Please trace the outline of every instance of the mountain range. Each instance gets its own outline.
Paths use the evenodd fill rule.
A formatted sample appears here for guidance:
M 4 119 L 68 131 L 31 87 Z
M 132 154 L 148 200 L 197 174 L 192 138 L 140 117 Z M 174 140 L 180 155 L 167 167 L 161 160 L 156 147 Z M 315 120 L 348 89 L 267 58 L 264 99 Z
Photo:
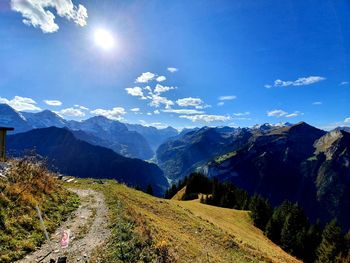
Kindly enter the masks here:
M 169 138 L 178 134 L 177 130 L 171 127 L 163 129 L 156 129 L 158 128 L 131 124 L 127 124 L 117 121 L 108 119 L 102 116 L 97 116 L 81 121 L 69 121 L 64 119 L 54 112 L 47 110 L 35 113 L 23 112 L 19 112 L 15 110 L 7 104 L 0 104 L 0 126 L 10 126 L 15 128 L 15 133 L 23 132 L 38 128 L 57 127 L 61 128 L 66 127 L 72 131 L 80 139 L 84 140 L 92 144 L 109 148 L 122 155 L 127 157 L 138 158 L 145 160 L 151 159 L 154 155 L 155 149 L 163 142 Z
M 147 186 L 151 185 L 156 195 L 161 195 L 168 186 L 167 181 L 162 172 L 156 164 L 146 162 L 139 159 L 128 158 L 120 155 L 108 148 L 93 145 L 84 141 L 77 139 L 69 129 L 65 128 L 50 127 L 31 130 L 29 131 L 8 136 L 8 147 L 10 156 L 26 156 L 29 152 L 34 150 L 36 154 L 46 159 L 51 169 L 64 174 L 84 178 L 104 178 L 115 179 L 126 184 L 146 190 Z

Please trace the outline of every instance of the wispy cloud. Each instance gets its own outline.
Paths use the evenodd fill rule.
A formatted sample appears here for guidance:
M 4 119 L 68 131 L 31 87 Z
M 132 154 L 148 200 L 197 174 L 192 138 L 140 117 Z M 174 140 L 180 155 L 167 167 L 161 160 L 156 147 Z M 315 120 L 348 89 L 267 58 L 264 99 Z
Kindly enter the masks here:
M 63 109 L 57 112 L 55 112 L 61 116 L 74 117 L 84 117 L 86 115 L 81 109 L 77 108 L 70 107 L 70 108 Z
M 287 115 L 288 113 L 282 110 L 279 109 L 277 110 L 278 109 L 270 111 L 267 112 L 267 116 L 272 117 L 272 116 L 275 117 L 281 117 Z
M 139 112 L 140 110 L 140 108 L 133 108 L 129 111 L 135 112 Z
M 90 113 L 94 115 L 103 116 L 109 119 L 114 120 L 119 120 L 119 121 L 123 119 L 123 116 L 127 113 L 123 107 L 116 107 L 109 110 L 103 109 L 97 109 L 90 112 Z
M 162 82 L 166 80 L 166 77 L 164 76 L 158 76 L 156 79 L 157 82 Z
M 156 74 L 149 72 L 144 72 L 146 73 L 142 73 L 139 77 L 136 78 L 135 82 L 138 83 L 147 83 L 152 80 L 156 77 Z
M 222 106 L 226 103 L 223 101 L 221 101 L 217 103 L 217 106 Z
M 304 86 L 309 85 L 322 81 L 326 79 L 325 77 L 317 76 L 311 76 L 307 77 L 303 77 L 299 78 L 296 80 L 292 81 L 288 80 L 289 81 L 284 81 L 279 79 L 275 80 L 273 85 L 267 84 L 263 86 L 266 88 L 278 87 L 297 86 Z
M 151 102 L 148 104 L 152 107 L 161 107 L 159 106 L 164 105 L 166 109 L 170 109 L 170 107 L 174 105 L 174 102 L 171 100 L 165 97 L 160 96 L 156 94 L 152 94 L 150 98 L 151 98 Z
M 140 97 L 142 99 L 146 99 L 146 98 L 143 93 L 142 88 L 138 87 L 134 87 L 132 88 L 125 88 L 125 89 L 129 95 L 130 94 L 132 96 Z
M 282 117 L 291 118 L 296 117 L 302 115 L 303 115 L 303 113 L 299 111 L 295 111 L 291 113 L 289 113 L 285 111 L 280 109 L 276 109 L 276 110 L 269 111 L 267 112 L 267 116 L 272 117 Z
M 202 114 L 205 112 L 193 109 L 166 109 L 162 111 L 168 113 L 184 114 L 188 115 L 195 114 Z
M 59 28 L 58 24 L 55 23 L 55 14 L 51 11 L 55 11 L 58 16 L 71 20 L 78 25 L 84 27 L 87 23 L 87 19 L 88 17 L 87 10 L 84 6 L 80 4 L 77 6 L 74 5 L 71 0 L 11 0 L 11 9 L 17 12 L 21 13 L 24 19 L 22 20 L 25 25 L 32 26 L 36 28 L 38 27 L 45 33 L 51 33 L 56 32 Z
M 316 101 L 311 104 L 315 105 L 322 105 L 322 102 L 320 101 Z
M 342 83 L 341 81 L 339 85 L 341 86 L 348 85 L 350 83 L 347 81 L 343 81 Z
M 34 99 L 19 96 L 15 96 L 14 98 L 10 100 L 5 98 L 0 97 L 0 103 L 2 103 L 7 104 L 13 108 L 18 111 L 40 111 L 41 109 L 42 108 L 38 107 L 36 101 L 32 100 Z
M 303 115 L 303 113 L 299 111 L 295 111 L 292 113 L 288 113 L 290 114 L 285 115 L 285 117 L 290 118 L 296 117 L 302 115 Z
M 51 106 L 61 106 L 62 104 L 62 102 L 58 100 L 44 100 L 43 102 L 48 105 Z
M 155 92 L 158 96 L 161 92 L 162 93 L 172 90 L 177 88 L 176 87 L 166 86 L 160 85 L 162 84 L 157 84 L 155 88 L 154 89 L 154 94 Z
M 229 95 L 225 96 L 221 96 L 217 99 L 219 99 L 219 101 L 224 101 L 233 100 L 237 98 L 237 96 L 233 95 Z
M 167 69 L 169 72 L 174 73 L 178 71 L 178 69 L 174 67 L 168 67 Z
M 346 123 L 350 123 L 350 117 L 349 117 L 345 119 L 344 122 Z
M 247 112 L 234 113 L 233 115 L 238 117 L 243 116 L 251 115 L 249 114 L 251 113 L 247 111 Z
M 179 106 L 184 107 L 186 107 L 190 106 L 197 107 L 203 105 L 204 102 L 199 98 L 188 97 L 186 98 L 178 99 L 176 102 Z
M 76 104 L 76 105 L 73 106 L 82 110 L 87 111 L 90 109 L 86 107 L 81 105 Z
M 178 117 L 186 119 L 193 121 L 191 122 L 203 122 L 207 123 L 214 122 L 222 122 L 230 120 L 230 118 L 229 116 L 219 115 L 213 115 L 202 114 L 198 115 L 182 115 Z

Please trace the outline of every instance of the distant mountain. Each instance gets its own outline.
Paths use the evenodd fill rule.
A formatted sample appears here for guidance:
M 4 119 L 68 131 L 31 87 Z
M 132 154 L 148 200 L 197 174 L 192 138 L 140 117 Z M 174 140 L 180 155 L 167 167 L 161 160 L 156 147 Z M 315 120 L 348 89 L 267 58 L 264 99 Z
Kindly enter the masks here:
M 175 129 L 171 127 L 160 129 L 150 126 L 144 126 L 137 124 L 126 124 L 127 128 L 131 131 L 134 131 L 139 133 L 140 134 L 147 140 L 151 147 L 153 151 L 156 151 L 159 146 L 168 139 L 170 138 L 178 135 L 178 131 Z
M 239 187 L 246 189 L 252 194 L 256 192 L 266 197 L 276 206 L 286 199 L 291 201 L 298 202 L 305 210 L 308 216 L 315 220 L 319 218 L 324 222 L 336 216 L 346 228 L 350 228 L 350 222 L 347 220 L 350 216 L 350 134 L 344 131 L 335 131 L 328 133 L 302 122 L 292 126 L 273 129 L 265 134 L 259 134 L 252 136 L 246 146 L 225 158 L 217 157 L 206 165 L 197 169 L 211 177 L 215 177 L 223 181 L 229 180 Z
M 137 132 L 128 130 L 127 126 L 123 123 L 116 121 L 108 119 L 102 116 L 96 116 L 80 122 L 74 121 L 68 122 L 67 127 L 74 131 L 84 131 L 87 135 L 91 135 L 107 143 L 97 144 L 112 149 L 118 153 L 122 154 L 123 156 L 132 157 L 143 159 L 148 159 L 152 158 L 154 154 L 148 143 L 144 137 Z M 87 141 L 91 142 L 90 139 L 86 138 Z
M 24 116 L 19 112 L 18 112 L 8 105 L 6 104 L 0 104 L 0 126 L 11 127 L 15 127 L 17 132 L 21 132 L 30 130 L 32 128 L 31 127 L 27 122 Z
M 0 104 L 0 126 L 10 126 L 15 128 L 14 134 L 37 128 L 56 127 L 67 127 L 73 131 L 78 138 L 93 144 L 109 148 L 122 155 L 128 157 L 140 158 L 146 160 L 151 159 L 154 155 L 155 149 L 163 142 L 169 138 L 177 135 L 177 130 L 170 127 L 163 129 L 157 129 L 153 127 L 145 127 L 140 125 L 126 124 L 117 121 L 111 120 L 101 116 L 94 117 L 80 122 L 76 121 L 67 121 L 52 111 L 46 110 L 37 113 L 25 112 L 18 112 L 6 104 Z M 78 132 L 83 130 L 83 134 Z
M 342 126 L 344 127 L 338 127 L 333 130 L 338 130 L 345 131 L 350 133 L 350 127 Z
M 160 146 L 157 151 L 157 160 L 159 165 L 163 170 L 168 178 L 175 180 L 181 179 L 183 177 L 196 167 L 206 162 L 216 156 L 239 148 L 245 144 L 251 135 L 250 131 L 247 129 L 224 127 L 212 128 L 208 127 L 204 127 L 200 129 L 195 129 L 169 140 Z
M 67 122 L 67 121 L 52 111 L 46 110 L 36 113 L 23 112 L 21 113 L 25 118 L 28 124 L 29 125 L 33 128 L 43 128 L 55 126 L 56 127 L 62 127 L 66 126 Z
M 26 154 L 28 150 L 35 150 L 37 154 L 47 158 L 51 168 L 55 169 L 62 173 L 74 176 L 86 178 L 111 178 L 129 184 L 127 185 L 138 186 L 144 189 L 150 184 L 158 195 L 162 194 L 168 185 L 167 181 L 162 172 L 156 165 L 137 159 L 133 159 L 124 157 L 107 148 L 92 145 L 84 141 L 79 140 L 67 129 L 62 128 L 50 127 L 51 128 L 37 129 L 22 133 L 8 136 L 8 145 L 9 153 L 16 156 L 21 156 Z

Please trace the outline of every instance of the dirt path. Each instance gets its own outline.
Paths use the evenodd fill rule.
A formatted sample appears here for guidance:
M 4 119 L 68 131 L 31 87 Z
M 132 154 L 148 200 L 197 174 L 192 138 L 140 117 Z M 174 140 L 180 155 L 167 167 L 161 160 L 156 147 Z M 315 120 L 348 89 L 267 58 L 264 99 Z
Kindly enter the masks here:
M 101 193 L 88 189 L 69 189 L 71 190 L 80 196 L 81 202 L 80 206 L 71 216 L 68 220 L 61 225 L 51 237 L 51 244 L 53 252 L 47 256 L 44 260 L 40 261 L 43 258 L 52 250 L 47 242 L 38 250 L 33 253 L 28 255 L 23 259 L 17 262 L 50 262 L 51 257 L 57 261 L 58 257 L 67 257 L 67 262 L 88 262 L 92 252 L 97 247 L 103 245 L 106 241 L 110 233 L 108 226 L 108 210 L 104 201 L 104 197 Z M 70 243 L 68 248 L 64 249 L 60 248 L 59 240 L 61 236 L 61 231 L 70 229 Z

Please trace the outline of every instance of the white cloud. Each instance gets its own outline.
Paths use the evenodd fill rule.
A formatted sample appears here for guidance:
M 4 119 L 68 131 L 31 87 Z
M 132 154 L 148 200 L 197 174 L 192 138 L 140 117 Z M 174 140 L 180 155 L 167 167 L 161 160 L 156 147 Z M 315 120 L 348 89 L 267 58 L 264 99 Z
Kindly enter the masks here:
M 149 123 L 144 120 L 140 120 L 138 121 L 142 124 L 141 125 L 145 126 L 150 127 L 150 126 L 155 127 L 159 129 L 162 129 L 168 127 L 168 125 L 164 124 L 159 122 Z
M 164 76 L 158 76 L 156 79 L 157 82 L 162 82 L 166 80 L 166 77 Z
M 71 108 L 73 107 L 69 108 L 63 109 L 55 113 L 59 113 L 57 114 L 70 117 L 84 117 L 86 115 L 82 110 L 75 108 Z
M 62 104 L 62 102 L 58 100 L 44 100 L 44 103 L 51 106 L 61 106 Z
M 221 101 L 217 103 L 217 106 L 222 106 L 226 103 L 223 101 Z
M 274 110 L 267 112 L 267 116 L 272 117 L 272 116 L 277 117 L 281 117 L 287 115 L 288 113 L 282 110 Z
M 348 81 L 344 81 L 339 84 L 341 86 L 348 85 L 350 83 Z
M 202 105 L 203 103 L 203 101 L 199 98 L 195 98 L 190 97 L 186 98 L 178 99 L 176 102 L 179 106 L 184 107 L 192 106 L 197 107 Z
M 268 89 L 273 87 L 271 86 L 273 85 L 266 84 L 263 86 Z
M 239 113 L 234 113 L 233 115 L 238 117 L 243 116 L 251 115 L 250 114 L 250 112 L 243 112 Z
M 178 69 L 174 67 L 168 67 L 167 69 L 169 72 L 174 73 L 178 71 Z
M 154 110 L 154 112 L 152 113 L 156 114 L 160 114 L 160 111 L 158 110 Z
M 305 114 L 299 111 L 294 111 L 293 113 L 289 113 L 283 110 L 277 109 L 279 110 L 275 110 L 269 111 L 267 112 L 267 116 L 272 117 L 284 117 L 291 118 L 296 117 L 302 115 L 304 115 Z
M 138 83 L 146 83 L 152 80 L 156 77 L 156 74 L 149 72 L 144 72 L 146 73 L 142 73 L 139 77 L 138 76 L 135 82 Z
M 121 120 L 123 119 L 123 115 L 127 114 L 126 113 L 125 109 L 121 107 L 115 107 L 110 110 L 102 109 L 96 109 L 90 112 L 91 114 L 103 116 L 109 119 L 114 120 Z
M 143 93 L 142 88 L 138 87 L 135 87 L 131 88 L 125 88 L 126 91 L 128 91 L 126 92 L 132 96 L 142 97 L 140 98 L 145 99 L 146 99 L 146 98 Z
M 149 105 L 153 107 L 159 107 L 160 105 L 164 105 L 166 109 L 168 109 L 175 104 L 174 103 L 174 102 L 170 100 L 165 97 L 162 97 L 156 94 L 154 94 L 150 97 L 151 99 L 151 101 Z
M 140 108 L 132 108 L 131 111 L 134 112 L 139 112 L 140 110 Z
M 148 112 L 147 115 L 150 116 L 153 114 L 150 112 Z
M 16 96 L 11 100 L 9 100 L 5 98 L 0 97 L 0 103 L 2 103 L 7 104 L 13 108 L 18 111 L 38 111 L 42 109 L 38 107 L 36 102 L 33 99 L 24 97 Z
M 220 121 L 221 122 L 230 120 L 230 118 L 229 116 L 217 115 L 211 115 L 202 114 L 198 115 L 182 115 L 178 117 L 186 119 L 193 121 L 191 122 L 205 122 L 207 123 Z
M 345 119 L 344 122 L 346 123 L 350 123 L 350 117 L 349 117 Z
M 319 76 L 311 76 L 307 77 L 301 77 L 294 81 L 285 81 L 278 79 L 274 81 L 274 87 L 278 87 L 297 86 L 304 86 L 309 85 L 325 80 L 326 78 Z M 264 85 L 270 88 L 273 87 L 270 85 Z
M 201 111 L 200 111 L 192 109 L 166 109 L 162 111 L 168 113 L 184 114 L 188 115 L 195 114 L 202 114 L 205 112 Z
M 51 11 L 55 10 L 56 14 L 61 17 L 70 20 L 83 27 L 87 24 L 87 19 L 88 17 L 87 10 L 84 6 L 80 4 L 77 6 L 74 5 L 71 0 L 11 0 L 11 9 L 22 14 L 23 18 L 23 23 L 29 26 L 38 27 L 45 33 L 52 33 L 57 31 L 59 27 L 55 22 L 55 15 Z
M 90 109 L 84 106 L 80 105 L 75 104 L 77 105 L 75 105 L 73 106 L 82 110 L 88 111 Z
M 226 96 L 220 96 L 219 99 L 221 101 L 233 100 L 237 98 L 238 97 L 233 95 L 230 95 Z
M 164 86 L 160 84 L 157 84 L 154 90 L 154 94 L 155 92 L 158 96 L 161 93 L 166 92 L 170 90 L 176 89 L 176 87 Z
M 311 103 L 314 105 L 322 105 L 322 102 L 318 101 Z
M 296 117 L 304 114 L 299 111 L 293 111 L 295 112 L 285 115 L 285 117 L 290 118 Z

